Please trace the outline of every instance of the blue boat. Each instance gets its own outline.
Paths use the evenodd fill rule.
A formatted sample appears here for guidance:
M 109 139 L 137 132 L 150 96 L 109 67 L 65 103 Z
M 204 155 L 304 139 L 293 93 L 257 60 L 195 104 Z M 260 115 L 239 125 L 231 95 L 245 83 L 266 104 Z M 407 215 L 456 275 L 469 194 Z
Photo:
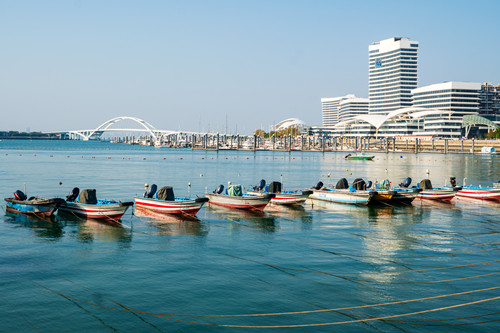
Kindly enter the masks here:
M 10 212 L 18 213 L 23 214 L 34 215 L 40 217 L 49 217 L 58 209 L 61 204 L 65 202 L 62 198 L 53 198 L 49 199 L 36 197 L 30 197 L 28 200 L 26 196 L 22 191 L 17 190 L 14 194 L 14 197 L 4 199 L 6 202 L 6 210 Z

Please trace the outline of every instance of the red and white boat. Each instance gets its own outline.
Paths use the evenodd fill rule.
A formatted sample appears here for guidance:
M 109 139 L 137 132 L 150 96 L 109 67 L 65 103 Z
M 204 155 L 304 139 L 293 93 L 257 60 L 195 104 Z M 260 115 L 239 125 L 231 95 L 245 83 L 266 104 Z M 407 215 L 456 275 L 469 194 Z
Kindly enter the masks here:
M 500 203 L 500 188 L 496 187 L 486 187 L 468 186 L 464 187 L 456 193 L 456 196 L 459 197 L 469 198 L 481 200 L 487 200 L 496 202 Z
M 101 220 L 111 222 L 118 222 L 125 213 L 129 207 L 133 205 L 133 201 L 123 202 L 111 200 L 96 200 L 95 189 L 82 190 L 79 196 L 79 188 L 74 188 L 67 197 L 65 202 L 60 205 L 59 211 L 75 215 L 83 218 L 95 220 Z M 76 201 L 78 196 L 78 198 L 78 202 Z
M 455 196 L 457 192 L 452 189 L 438 188 L 434 189 L 425 189 L 420 191 L 417 196 L 417 199 L 433 200 L 437 201 L 448 202 L 452 200 Z
M 162 200 L 151 198 L 134 198 L 136 207 L 138 209 L 148 210 L 156 213 L 167 214 L 183 214 L 195 216 L 205 203 L 209 201 L 209 198 L 195 198 L 197 199 L 180 198 L 176 197 L 174 201 L 170 201 Z
M 146 192 L 143 199 L 138 197 L 134 198 L 137 209 L 147 210 L 155 213 L 164 214 L 182 214 L 194 216 L 208 200 L 208 198 L 198 198 L 194 199 L 175 197 L 172 187 L 168 186 L 163 187 L 156 193 L 157 185 L 153 183 L 150 188 L 146 183 Z
M 226 193 L 222 193 L 224 189 L 224 185 L 220 185 L 214 193 L 205 193 L 209 200 L 209 204 L 230 208 L 250 210 L 263 210 L 275 195 L 270 193 L 254 194 L 242 194 L 241 185 L 230 185 Z

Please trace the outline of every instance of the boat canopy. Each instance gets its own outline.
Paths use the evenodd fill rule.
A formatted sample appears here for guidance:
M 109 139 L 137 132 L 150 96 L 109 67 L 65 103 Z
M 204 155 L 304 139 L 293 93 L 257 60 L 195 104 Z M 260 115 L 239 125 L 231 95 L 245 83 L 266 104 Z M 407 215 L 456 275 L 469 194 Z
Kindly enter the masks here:
M 85 189 L 81 191 L 79 198 L 79 202 L 85 204 L 97 204 L 96 190 L 94 189 Z
M 231 185 L 229 186 L 228 187 L 227 192 L 229 196 L 242 196 L 242 186 L 240 185 Z

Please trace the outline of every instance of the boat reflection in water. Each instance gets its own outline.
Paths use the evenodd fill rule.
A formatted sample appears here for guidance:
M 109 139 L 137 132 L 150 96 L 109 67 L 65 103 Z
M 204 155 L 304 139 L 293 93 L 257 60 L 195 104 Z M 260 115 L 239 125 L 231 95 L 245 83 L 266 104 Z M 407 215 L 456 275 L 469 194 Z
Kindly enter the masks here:
M 213 205 L 207 207 L 206 211 L 209 215 L 214 214 L 218 219 L 222 220 L 226 220 L 233 223 L 237 225 L 245 225 L 254 228 L 258 228 L 266 232 L 274 232 L 277 227 L 275 221 L 275 217 L 269 215 L 262 211 L 245 210 L 237 209 L 233 209 L 225 207 L 213 206 Z
M 195 216 L 184 214 L 181 215 L 177 214 L 170 214 L 156 213 L 146 209 L 136 208 L 134 212 L 135 216 L 140 218 L 142 222 L 146 223 L 156 229 L 159 235 L 184 235 L 182 234 L 198 235 L 205 236 L 208 232 L 206 225 L 200 222 L 200 220 Z
M 33 215 L 28 215 L 6 212 L 6 222 L 10 223 L 16 227 L 14 228 L 22 228 L 31 229 L 36 236 L 42 239 L 53 240 L 60 238 L 64 235 L 63 230 L 63 225 L 59 222 L 55 216 L 46 217 L 42 217 Z
M 117 223 L 113 223 L 105 222 L 94 220 L 86 220 L 82 221 L 78 224 L 79 228 L 78 231 L 77 240 L 81 242 L 88 243 L 99 241 L 104 242 L 109 242 L 130 243 L 132 239 L 132 232 L 129 228 L 124 228 L 121 224 Z

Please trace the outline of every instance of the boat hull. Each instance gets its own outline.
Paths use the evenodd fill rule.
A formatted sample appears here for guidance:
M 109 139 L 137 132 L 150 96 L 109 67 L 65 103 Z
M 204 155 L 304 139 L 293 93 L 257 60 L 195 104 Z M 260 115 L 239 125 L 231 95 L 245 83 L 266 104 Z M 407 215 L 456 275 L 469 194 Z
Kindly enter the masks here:
M 500 188 L 463 188 L 456 193 L 456 197 L 462 197 L 481 200 L 485 200 L 492 201 L 500 203 Z
M 59 198 L 49 199 L 39 199 L 22 201 L 14 198 L 5 198 L 6 204 L 6 210 L 14 213 L 32 215 L 42 217 L 51 217 L 63 202 L 64 204 L 64 200 Z
M 274 196 L 274 194 L 247 195 L 241 196 L 230 196 L 219 194 L 210 193 L 206 193 L 205 196 L 209 198 L 209 204 L 230 208 L 238 209 L 253 210 L 263 210 Z
M 270 203 L 274 205 L 279 205 L 296 206 L 303 205 L 307 199 L 313 192 L 309 190 L 294 192 L 285 193 L 275 193 L 275 197 L 270 200 Z M 262 192 L 247 191 L 248 194 L 260 195 Z
M 417 199 L 428 200 L 440 201 L 447 202 L 451 201 L 455 196 L 456 192 L 451 189 L 450 190 L 444 189 L 433 189 L 429 190 L 421 190 L 417 196 Z
M 309 196 L 310 199 L 345 204 L 366 205 L 370 202 L 376 193 L 377 192 L 371 191 L 365 191 L 351 192 L 348 190 L 340 190 L 336 189 L 334 190 L 314 190 L 313 194 Z
M 345 159 L 349 160 L 373 160 L 375 156 L 350 156 Z
M 71 202 L 66 202 L 61 205 L 59 209 L 60 211 L 78 216 L 83 218 L 95 220 L 103 220 L 113 222 L 117 222 L 124 215 L 128 208 L 133 205 L 133 202 L 115 202 L 103 203 L 104 201 L 99 200 L 97 204 L 86 204 Z
M 156 199 L 142 198 L 134 198 L 136 207 L 144 210 L 148 210 L 156 213 L 165 214 L 179 214 L 196 215 L 197 213 L 208 200 L 208 198 L 202 198 L 171 201 L 164 201 Z

